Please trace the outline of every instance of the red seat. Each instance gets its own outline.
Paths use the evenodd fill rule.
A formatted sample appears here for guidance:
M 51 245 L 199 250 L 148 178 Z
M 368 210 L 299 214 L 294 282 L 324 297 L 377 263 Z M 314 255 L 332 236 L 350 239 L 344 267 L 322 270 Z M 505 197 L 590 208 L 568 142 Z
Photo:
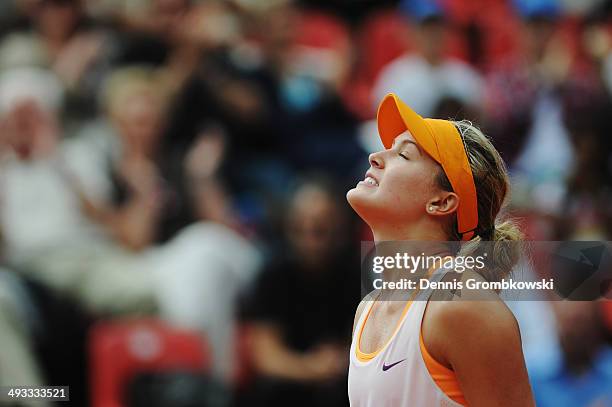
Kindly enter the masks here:
M 358 40 L 358 48 L 362 54 L 360 59 L 361 65 L 360 64 L 361 73 L 368 82 L 373 83 L 382 69 L 389 63 L 409 50 L 411 46 L 409 42 L 410 34 L 408 20 L 400 13 L 394 9 L 388 9 L 377 13 L 369 17 L 362 26 Z
M 298 22 L 296 29 L 297 34 L 295 39 L 296 45 L 325 49 L 339 49 L 343 50 L 350 45 L 350 37 L 348 29 L 343 21 L 329 14 L 322 12 L 306 11 L 301 13 Z
M 125 320 L 99 323 L 90 330 L 89 348 L 92 391 L 92 406 L 97 407 L 120 407 L 124 405 L 122 398 L 123 388 L 133 376 L 140 372 L 163 371 L 179 369 L 183 371 L 205 371 L 209 364 L 207 347 L 201 335 L 194 332 L 175 328 L 157 320 L 139 320 Z

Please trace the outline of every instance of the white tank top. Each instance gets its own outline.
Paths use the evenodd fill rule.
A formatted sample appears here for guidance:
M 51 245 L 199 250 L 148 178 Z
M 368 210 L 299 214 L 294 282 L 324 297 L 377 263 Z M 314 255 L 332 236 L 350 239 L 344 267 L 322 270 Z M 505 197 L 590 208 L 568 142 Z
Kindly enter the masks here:
M 425 290 L 419 293 L 399 322 L 396 330 L 391 338 L 371 360 L 363 361 L 357 357 L 357 348 L 361 330 L 374 301 L 370 301 L 363 311 L 355 327 L 350 350 L 350 359 L 348 385 L 348 393 L 351 406 L 356 407 L 434 407 L 443 406 L 461 407 L 461 405 L 449 398 L 436 384 L 427 369 L 421 353 L 420 342 L 421 323 L 431 290 Z M 447 271 L 438 270 L 429 278 L 433 281 L 439 281 Z

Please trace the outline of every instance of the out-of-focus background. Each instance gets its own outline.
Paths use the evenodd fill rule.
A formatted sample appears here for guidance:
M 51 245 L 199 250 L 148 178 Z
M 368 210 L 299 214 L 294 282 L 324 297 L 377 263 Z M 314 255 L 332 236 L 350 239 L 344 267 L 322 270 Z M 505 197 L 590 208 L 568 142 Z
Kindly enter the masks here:
M 359 241 L 371 239 L 367 228 L 349 211 L 343 194 L 364 176 L 368 154 L 380 148 L 374 120 L 378 100 L 392 90 L 423 116 L 473 120 L 490 136 L 508 163 L 515 184 L 509 207 L 532 240 L 612 240 L 612 101 L 612 2 L 603 0 L 326 0 L 0 0 L 0 224 L 2 260 L 0 275 L 0 385 L 69 385 L 72 406 L 347 406 L 346 375 L 353 314 L 360 299 Z M 519 303 L 515 311 L 522 324 L 526 359 L 539 406 L 612 406 L 611 302 L 599 302 Z

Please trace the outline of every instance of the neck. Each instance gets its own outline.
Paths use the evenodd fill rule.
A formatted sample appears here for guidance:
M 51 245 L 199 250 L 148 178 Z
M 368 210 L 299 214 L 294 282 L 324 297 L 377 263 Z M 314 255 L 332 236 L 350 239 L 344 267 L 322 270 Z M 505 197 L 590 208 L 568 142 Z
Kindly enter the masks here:
M 429 222 L 425 223 L 421 222 L 421 223 L 411 225 L 410 227 L 401 227 L 396 225 L 374 226 L 371 227 L 373 236 L 375 242 L 406 241 L 425 242 L 431 243 L 436 242 L 443 242 L 448 240 L 448 238 L 441 228 L 439 224 Z
M 392 257 L 393 261 L 387 260 L 390 264 L 384 266 L 382 273 L 377 276 L 387 282 L 398 281 L 402 279 L 409 279 L 415 281 L 427 276 L 435 259 L 441 259 L 452 255 L 452 249 L 449 244 L 448 238 L 439 225 L 430 223 L 424 224 L 413 224 L 408 228 L 400 228 L 396 226 L 378 227 L 372 227 L 375 245 L 376 257 L 387 259 Z M 411 293 L 403 291 L 398 294 L 404 298 Z M 385 294 L 393 296 L 391 291 L 387 290 Z M 440 261 L 437 261 L 433 267 L 439 266 Z
M 452 255 L 448 242 L 442 241 L 393 241 L 389 242 L 377 242 L 375 250 L 379 265 L 383 264 L 382 274 L 379 274 L 379 278 L 386 282 L 397 282 L 406 279 L 418 282 L 421 278 L 428 278 L 429 273 L 442 266 L 446 258 Z

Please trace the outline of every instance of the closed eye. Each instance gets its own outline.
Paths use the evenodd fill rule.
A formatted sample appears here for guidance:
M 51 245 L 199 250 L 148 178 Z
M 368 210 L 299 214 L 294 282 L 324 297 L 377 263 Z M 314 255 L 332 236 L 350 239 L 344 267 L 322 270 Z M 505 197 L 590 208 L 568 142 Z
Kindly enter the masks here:
M 408 156 L 404 153 L 399 153 L 399 157 L 400 156 L 406 160 L 409 160 Z

